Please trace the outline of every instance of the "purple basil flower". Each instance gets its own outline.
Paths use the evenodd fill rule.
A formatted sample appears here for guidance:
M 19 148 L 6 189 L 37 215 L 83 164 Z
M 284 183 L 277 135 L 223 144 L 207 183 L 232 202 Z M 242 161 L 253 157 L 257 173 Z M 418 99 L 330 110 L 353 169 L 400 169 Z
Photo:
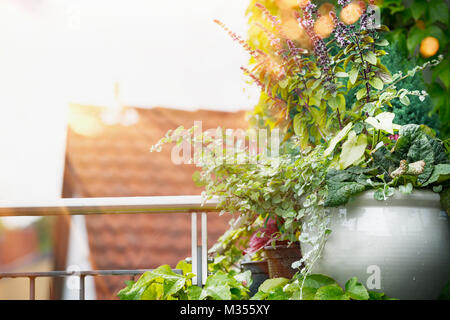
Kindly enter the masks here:
M 361 15 L 360 20 L 360 30 L 369 30 L 373 28 L 374 16 L 375 11 L 373 9 L 369 8 L 365 13 Z
M 317 6 L 314 4 L 310 2 L 305 8 L 304 10 L 305 10 L 312 19 L 313 15 L 317 13 Z
M 348 41 L 349 34 L 350 36 L 350 31 L 346 25 L 342 22 L 341 21 L 337 23 L 334 32 L 335 38 L 337 43 L 340 47 L 344 47 L 349 44 L 351 43 L 349 39 Z
M 344 7 L 348 5 L 351 1 L 352 0 L 338 0 L 338 4 L 342 7 Z
M 321 39 L 317 37 L 314 42 L 314 53 L 316 57 L 317 61 L 317 63 L 322 69 L 327 74 L 330 68 L 330 64 L 331 62 L 328 55 L 328 50 L 324 41 Z

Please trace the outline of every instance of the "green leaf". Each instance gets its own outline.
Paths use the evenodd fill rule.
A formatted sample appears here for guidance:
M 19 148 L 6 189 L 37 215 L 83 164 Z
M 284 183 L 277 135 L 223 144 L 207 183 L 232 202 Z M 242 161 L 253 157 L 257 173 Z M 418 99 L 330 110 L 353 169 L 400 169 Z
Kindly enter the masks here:
M 376 42 L 376 45 L 381 46 L 387 46 L 389 45 L 389 41 L 385 40 L 387 39 L 382 39 L 384 40 L 380 40 L 379 42 Z
M 362 109 L 363 112 L 365 112 L 369 114 L 369 116 L 373 116 L 375 112 L 376 110 L 377 112 L 377 107 L 374 103 L 370 102 L 368 103 L 366 103 Z
M 267 293 L 269 293 L 275 289 L 275 288 L 284 286 L 286 284 L 289 282 L 289 279 L 284 278 L 280 277 L 282 278 L 278 278 L 268 279 L 266 280 L 260 285 L 259 290 L 260 291 Z
M 364 87 L 360 89 L 356 94 L 356 96 L 357 100 L 361 100 L 362 98 L 366 96 L 367 92 L 366 88 Z
M 176 269 L 182 270 L 183 275 L 185 275 L 192 272 L 192 264 L 191 264 L 184 260 L 180 260 L 176 266 Z
M 386 185 L 384 189 L 384 192 L 386 197 L 390 197 L 394 195 L 395 191 L 395 189 Z
M 358 136 L 362 131 L 363 131 L 365 126 L 364 125 L 362 122 L 358 122 L 354 125 L 353 129 Z
M 288 86 L 290 78 L 289 80 L 289 78 L 285 78 L 285 79 L 279 82 L 278 84 L 280 87 L 284 89 L 285 88 Z
M 118 297 L 123 300 L 127 300 L 129 291 L 130 291 L 135 283 L 135 281 L 126 281 L 126 287 L 122 289 L 118 292 Z
M 434 168 L 433 172 L 430 177 L 422 186 L 427 186 L 431 184 L 439 184 L 444 182 L 450 179 L 450 164 L 436 164 Z
M 164 296 L 164 289 L 162 284 L 158 283 L 152 283 L 145 289 L 140 298 L 140 300 L 161 300 L 167 296 Z
M 433 72 L 433 76 L 435 72 L 436 74 L 445 86 L 447 90 L 448 89 L 450 85 L 450 62 L 447 60 L 443 62 L 438 66 L 436 67 L 434 73 Z
M 409 182 L 405 185 L 400 185 L 399 187 L 399 191 L 404 194 L 411 194 L 412 190 L 413 190 L 413 186 L 412 183 Z
M 396 300 L 390 298 L 383 293 L 372 291 L 368 291 L 369 295 L 369 300 Z
M 359 65 L 354 65 L 350 71 L 349 72 L 349 80 L 352 85 L 355 84 L 356 81 L 358 77 L 359 71 Z
M 412 2 L 410 9 L 412 13 L 413 18 L 416 20 L 417 20 L 426 12 L 427 8 L 427 1 L 423 0 L 416 0 Z
M 178 291 L 182 289 L 186 281 L 185 277 L 180 276 L 178 277 L 170 278 L 166 278 L 165 277 L 163 286 L 164 288 L 164 298 L 167 298 L 168 296 L 176 294 Z
M 337 282 L 333 279 L 325 275 L 319 274 L 311 274 L 306 277 L 304 284 L 304 288 L 313 288 L 317 289 L 324 286 L 333 285 L 337 285 Z M 303 279 L 303 277 L 299 279 L 300 283 Z
M 315 300 L 348 300 L 348 299 L 344 292 L 342 288 L 337 285 L 328 285 L 330 286 L 325 286 L 318 289 L 316 293 Z
M 247 270 L 247 271 L 236 274 L 234 277 L 237 281 L 241 283 L 246 287 L 250 287 L 252 284 L 252 275 L 250 270 Z
M 254 296 L 249 299 L 252 300 L 265 300 L 268 296 L 270 294 L 260 291 L 258 291 Z
M 302 115 L 301 113 L 297 113 L 294 117 L 293 122 L 293 128 L 296 135 L 300 135 L 301 136 L 305 131 L 304 132 L 305 125 L 303 121 L 302 120 Z
M 372 168 L 350 167 L 349 169 L 343 170 L 330 169 L 327 173 L 326 178 L 326 182 L 328 193 L 324 205 L 326 207 L 335 207 L 346 204 L 351 197 L 365 190 L 369 187 L 373 187 L 373 183 L 368 182 L 370 176 L 366 174 L 374 170 Z
M 383 81 L 379 78 L 377 77 L 373 77 L 373 78 L 369 80 L 369 84 L 371 85 L 378 90 L 382 90 L 384 85 Z
M 374 52 L 370 51 L 367 51 L 363 56 L 364 59 L 368 62 L 373 65 L 377 65 L 377 58 Z
M 383 201 L 385 200 L 384 189 L 382 188 L 377 189 L 374 193 L 374 199 L 379 201 Z
M 360 134 L 358 137 L 353 130 L 349 132 L 347 141 L 343 145 L 339 163 L 341 169 L 345 169 L 350 166 L 359 162 L 363 156 L 367 145 L 367 136 L 364 134 Z
M 354 61 L 353 60 L 356 55 L 354 54 L 350 54 L 352 55 L 348 55 L 346 59 L 344 61 L 343 67 L 345 71 L 347 67 L 347 66 L 350 61 Z
M 267 300 L 287 300 L 289 299 L 291 295 L 285 292 L 284 292 L 283 288 L 279 287 L 278 287 L 269 293 L 266 299 Z
M 154 274 L 153 275 L 153 271 L 147 271 L 134 283 L 130 286 L 128 286 L 120 291 L 119 291 L 118 295 L 120 299 L 125 300 L 139 300 L 144 292 L 147 288 L 153 281 L 156 277 L 157 279 L 159 277 Z
M 441 0 L 431 0 L 428 5 L 429 7 L 429 13 L 431 21 L 432 22 L 440 21 L 441 22 L 448 25 L 449 15 L 449 8 L 447 4 L 443 1 Z
M 346 293 L 351 299 L 358 300 L 368 300 L 369 298 L 369 294 L 365 287 L 360 283 L 359 283 L 357 278 L 355 277 L 354 277 L 347 281 L 345 285 L 345 289 Z
M 324 156 L 326 157 L 332 153 L 336 146 L 342 139 L 346 137 L 348 133 L 351 129 L 352 128 L 352 124 L 350 121 L 350 123 L 346 125 L 343 129 L 338 132 L 337 135 L 332 138 L 327 149 L 324 152 Z
M 402 104 L 407 106 L 410 105 L 410 100 L 408 96 L 406 95 L 404 95 L 399 98 L 399 99 Z
M 382 130 L 388 133 L 393 134 L 394 134 L 394 128 L 393 119 L 395 118 L 395 114 L 393 113 L 387 112 L 383 112 L 374 117 L 369 117 L 364 121 L 374 127 L 377 130 Z
M 346 108 L 346 101 L 344 95 L 340 94 L 337 94 L 336 97 L 333 97 L 328 100 L 328 103 L 332 109 L 332 110 L 336 110 L 338 109 L 340 113 L 342 119 L 345 114 Z
M 423 38 L 425 38 L 427 35 L 425 31 L 414 26 L 415 27 L 412 27 L 408 33 L 407 42 L 407 48 L 410 53 L 414 53 L 415 48 L 419 45 Z
M 209 297 L 215 300 L 231 300 L 231 289 L 228 283 L 229 282 L 228 275 L 222 271 L 219 270 L 214 274 L 208 277 L 199 299 L 204 299 Z
M 344 54 L 348 54 L 356 45 L 354 43 L 350 43 L 344 50 Z
M 344 72 L 338 72 L 334 75 L 339 78 L 347 77 L 349 76 L 348 73 Z
M 202 288 L 192 285 L 194 286 L 190 286 L 187 288 L 187 292 L 188 300 L 200 300 L 200 297 L 202 292 Z
M 152 271 L 153 277 L 158 277 L 163 279 L 164 297 L 165 298 L 178 292 L 184 285 L 186 281 L 185 277 L 174 272 L 172 270 L 169 265 L 163 265 Z

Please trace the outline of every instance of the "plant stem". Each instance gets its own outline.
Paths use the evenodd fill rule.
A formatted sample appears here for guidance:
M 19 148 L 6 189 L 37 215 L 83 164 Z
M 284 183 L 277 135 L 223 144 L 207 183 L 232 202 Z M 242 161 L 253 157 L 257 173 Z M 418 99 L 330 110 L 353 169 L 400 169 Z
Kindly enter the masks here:
M 367 67 L 367 62 L 364 60 L 358 38 L 355 34 L 353 34 L 355 43 L 357 46 L 359 55 L 361 59 L 363 67 L 363 73 L 365 81 L 367 95 L 366 99 L 366 103 L 369 103 L 370 101 L 370 87 L 366 69 Z
M 340 116 L 339 108 L 336 109 L 337 113 L 338 121 L 339 121 L 339 125 L 340 129 L 343 129 L 343 126 L 341 121 Z

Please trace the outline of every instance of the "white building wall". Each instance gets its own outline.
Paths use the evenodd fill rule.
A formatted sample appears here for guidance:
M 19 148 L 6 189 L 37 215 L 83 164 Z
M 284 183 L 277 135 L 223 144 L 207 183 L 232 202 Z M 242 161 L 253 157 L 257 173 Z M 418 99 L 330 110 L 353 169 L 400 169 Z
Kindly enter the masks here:
M 89 250 L 86 225 L 84 216 L 71 216 L 71 222 L 67 260 L 67 271 L 76 271 L 93 270 L 89 259 Z M 78 300 L 80 292 L 80 284 L 78 276 L 72 276 L 65 279 L 64 283 L 63 296 L 63 300 Z M 95 286 L 93 277 L 85 277 L 85 300 L 95 300 L 96 296 L 95 291 Z

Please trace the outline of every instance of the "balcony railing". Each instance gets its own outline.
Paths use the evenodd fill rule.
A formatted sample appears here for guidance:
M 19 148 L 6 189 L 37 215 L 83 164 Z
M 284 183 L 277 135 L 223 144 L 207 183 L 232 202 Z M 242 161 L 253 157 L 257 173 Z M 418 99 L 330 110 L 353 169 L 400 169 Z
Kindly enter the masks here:
M 106 198 L 68 198 L 49 201 L 17 202 L 0 202 L 0 217 L 39 216 L 84 215 L 117 214 L 168 214 L 191 213 L 191 254 L 192 272 L 196 275 L 192 280 L 195 285 L 201 286 L 205 284 L 208 273 L 207 223 L 207 212 L 217 212 L 217 199 L 212 199 L 202 206 L 200 196 L 160 196 L 156 197 L 128 197 Z M 148 270 L 139 270 L 100 270 L 66 271 L 30 272 L 0 272 L 0 279 L 5 278 L 29 278 L 29 299 L 35 299 L 35 279 L 42 277 L 63 277 L 78 276 L 80 281 L 80 300 L 85 299 L 85 276 L 121 276 L 128 275 L 133 277 L 139 275 Z M 199 212 L 201 216 L 201 240 L 198 244 L 198 235 L 197 220 Z

